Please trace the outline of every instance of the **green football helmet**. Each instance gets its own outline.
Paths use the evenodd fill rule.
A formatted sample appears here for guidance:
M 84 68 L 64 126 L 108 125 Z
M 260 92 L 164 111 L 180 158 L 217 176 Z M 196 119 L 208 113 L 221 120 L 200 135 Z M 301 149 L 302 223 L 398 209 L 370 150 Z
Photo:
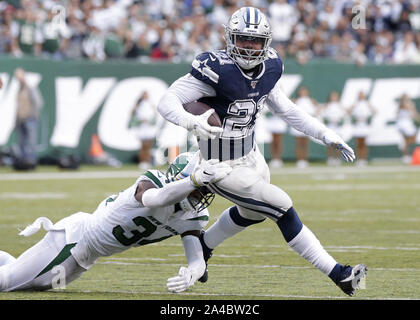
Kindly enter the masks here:
M 185 152 L 177 156 L 170 164 L 166 172 L 166 176 L 168 181 L 174 181 L 189 177 L 196 164 L 199 159 L 198 153 L 189 152 Z M 208 207 L 212 202 L 215 196 L 215 194 L 209 190 L 206 186 L 202 186 L 190 193 L 188 197 L 180 202 L 181 208 L 185 211 L 194 211 L 198 213 Z
M 184 152 L 186 153 L 182 153 L 175 158 L 170 164 L 166 172 L 166 176 L 169 181 L 173 181 L 181 179 L 187 177 L 189 174 L 183 171 L 190 162 L 190 166 L 194 167 L 196 162 L 195 153 L 189 152 Z

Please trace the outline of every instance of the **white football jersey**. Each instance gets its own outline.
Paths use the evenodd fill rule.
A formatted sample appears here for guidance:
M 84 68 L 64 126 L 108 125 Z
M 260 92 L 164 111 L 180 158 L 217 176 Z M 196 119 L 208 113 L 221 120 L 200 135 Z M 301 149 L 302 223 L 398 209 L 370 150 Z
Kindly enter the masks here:
M 169 182 L 164 174 L 157 170 L 149 170 L 137 179 L 135 184 L 116 195 L 109 196 L 100 203 L 94 213 L 83 219 L 85 224 L 76 246 L 71 251 L 77 262 L 83 267 L 88 269 L 98 257 L 111 255 L 130 248 L 164 240 L 172 236 L 181 234 L 189 230 L 201 230 L 208 223 L 209 217 L 208 209 L 205 209 L 198 213 L 192 211 L 188 212 L 182 211 L 179 206 L 173 205 L 152 209 L 145 207 L 134 198 L 138 182 L 144 180 L 150 181 L 159 189 Z

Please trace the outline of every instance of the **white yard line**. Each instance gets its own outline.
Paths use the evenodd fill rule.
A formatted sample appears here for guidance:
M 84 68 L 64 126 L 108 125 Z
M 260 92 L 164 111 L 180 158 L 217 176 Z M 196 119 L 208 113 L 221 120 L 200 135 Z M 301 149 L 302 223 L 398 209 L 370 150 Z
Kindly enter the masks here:
M 11 199 L 28 200 L 49 199 L 63 199 L 68 197 L 69 196 L 65 193 L 43 192 L 3 192 L 5 193 L 0 193 L 0 199 Z
M 143 172 L 132 170 L 116 170 L 114 171 L 83 171 L 61 172 L 44 172 L 14 173 L 4 173 L 0 174 L 0 181 L 21 180 L 44 180 L 77 179 L 97 179 L 120 178 L 136 178 Z M 420 166 L 371 166 L 363 168 L 352 166 L 343 166 L 341 167 L 313 167 L 305 169 L 285 168 L 271 170 L 271 175 L 298 175 L 321 174 L 354 174 L 377 173 L 389 173 L 416 172 L 420 173 Z
M 241 264 L 216 264 L 208 263 L 209 267 L 228 268 L 236 269 L 238 268 L 271 269 L 315 269 L 311 266 L 296 266 L 274 265 L 263 265 Z M 99 261 L 95 264 L 110 265 L 116 265 L 139 266 L 174 266 L 178 267 L 180 265 L 177 263 L 158 263 L 154 264 L 150 263 L 135 262 L 117 261 L 119 260 L 107 261 L 107 259 L 104 261 Z M 367 267 L 371 271 L 409 272 L 420 272 L 420 268 L 377 268 Z
M 332 184 L 328 183 L 318 184 L 314 184 L 310 184 L 297 186 L 287 186 L 283 188 L 287 191 L 291 190 L 300 191 L 315 191 L 319 190 L 332 191 L 344 191 L 351 190 L 355 191 L 364 190 L 407 190 L 420 189 L 420 184 L 392 184 L 388 185 L 382 184 L 372 184 L 366 183 L 360 184 L 362 183 L 354 184 Z
M 291 168 L 270 169 L 271 174 L 279 175 L 288 174 L 296 174 L 300 175 L 332 173 L 335 174 L 352 174 L 375 173 L 379 173 L 412 172 L 420 172 L 420 166 L 403 166 L 397 165 L 395 166 L 377 166 L 359 167 L 351 166 L 329 167 L 311 167 L 303 169 Z
M 29 180 L 62 180 L 85 179 L 99 179 L 122 178 L 136 178 L 143 172 L 135 171 L 108 171 L 86 172 L 77 171 L 73 172 L 45 172 L 23 173 L 14 173 L 0 174 L 0 181 Z
M 394 247 L 364 246 L 358 246 L 352 245 L 354 246 L 324 246 L 325 249 L 329 249 L 352 250 L 387 250 L 394 251 L 392 250 L 403 251 L 416 251 L 420 250 L 420 247 L 408 247 L 398 246 Z M 286 248 L 292 250 L 285 245 L 278 244 L 264 245 L 260 245 L 254 244 L 247 247 L 260 248 L 277 248 L 282 249 Z M 172 243 L 158 244 L 160 243 L 154 243 L 149 245 L 159 246 L 170 247 L 168 246 L 175 247 L 182 247 L 182 244 Z M 242 247 L 242 245 L 229 244 L 229 247 Z M 216 253 L 214 256 L 218 256 Z

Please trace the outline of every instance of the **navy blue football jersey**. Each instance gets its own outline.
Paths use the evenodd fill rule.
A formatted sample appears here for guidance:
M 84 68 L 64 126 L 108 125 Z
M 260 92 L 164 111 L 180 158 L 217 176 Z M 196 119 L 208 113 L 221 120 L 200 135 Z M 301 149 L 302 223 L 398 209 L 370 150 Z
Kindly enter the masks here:
M 192 64 L 191 75 L 215 89 L 216 97 L 205 97 L 199 100 L 215 109 L 222 122 L 223 132 L 220 137 L 210 141 L 198 141 L 201 152 L 205 158 L 219 158 L 219 160 L 235 159 L 248 153 L 254 146 L 254 128 L 257 115 L 262 109 L 265 100 L 270 92 L 281 77 L 283 70 L 282 60 L 274 49 L 270 49 L 267 60 L 261 64 L 259 72 L 251 76 L 247 75 L 227 54 L 224 50 L 203 53 L 197 56 Z

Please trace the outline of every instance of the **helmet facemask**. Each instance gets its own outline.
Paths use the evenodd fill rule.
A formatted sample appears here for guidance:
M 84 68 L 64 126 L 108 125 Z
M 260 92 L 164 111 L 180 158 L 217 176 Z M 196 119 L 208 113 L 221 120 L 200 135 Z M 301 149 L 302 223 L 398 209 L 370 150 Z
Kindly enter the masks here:
M 203 186 L 198 188 L 192 192 L 190 194 L 187 198 L 190 203 L 194 209 L 197 213 L 203 210 L 209 206 L 215 198 L 215 194 L 209 190 L 206 186 Z
M 267 37 L 255 36 L 251 36 L 247 34 L 242 34 L 238 33 L 230 32 L 230 43 L 227 45 L 230 56 L 238 63 L 240 67 L 247 70 L 251 69 L 255 67 L 267 59 L 267 49 L 271 40 Z M 258 49 L 242 47 L 237 44 L 237 40 L 246 41 L 251 41 L 257 44 L 259 44 L 261 49 Z
M 250 7 L 244 7 L 235 12 L 230 19 L 227 26 L 225 26 L 225 38 L 227 46 L 226 50 L 229 56 L 242 68 L 247 70 L 252 69 L 267 59 L 268 49 L 271 42 L 271 28 L 267 18 L 260 10 Z M 253 45 L 246 45 L 243 47 L 237 43 L 239 42 L 248 41 L 253 42 Z
M 204 186 L 199 188 L 198 188 L 190 193 L 187 197 L 180 202 L 180 206 L 182 210 L 186 212 L 191 211 L 198 213 L 207 208 L 211 204 L 215 197 L 215 194 L 208 189 L 208 188 Z

